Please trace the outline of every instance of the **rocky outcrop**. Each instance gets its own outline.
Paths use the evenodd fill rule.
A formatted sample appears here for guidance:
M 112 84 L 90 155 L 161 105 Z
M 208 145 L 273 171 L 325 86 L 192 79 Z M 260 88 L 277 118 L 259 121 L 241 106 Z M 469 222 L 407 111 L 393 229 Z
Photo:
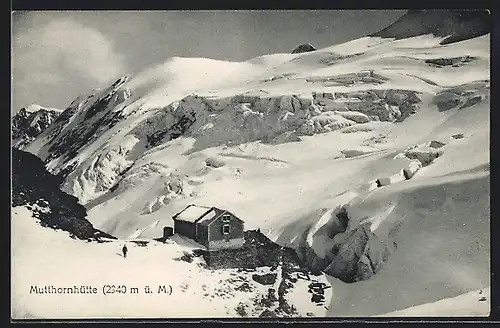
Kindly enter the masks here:
M 153 147 L 160 144 L 160 143 L 169 141 L 177 138 L 183 135 L 193 124 L 196 120 L 196 114 L 193 112 L 188 112 L 172 122 L 174 123 L 166 129 L 157 131 L 150 136 L 148 136 L 148 147 Z
M 390 178 L 388 177 L 384 177 L 376 180 L 376 183 L 377 187 L 387 186 L 388 185 L 392 184 L 392 182 Z
M 485 100 L 485 96 L 483 95 L 474 95 L 466 100 L 462 106 L 459 108 L 462 109 L 473 106 Z
M 213 157 L 209 157 L 205 160 L 205 164 L 207 167 L 218 168 L 225 166 L 226 163 L 221 159 L 219 158 Z
M 130 91 L 122 88 L 123 84 L 127 81 L 127 77 L 120 78 L 111 86 L 98 93 L 94 93 L 83 99 L 77 98 L 58 118 L 50 132 L 53 137 L 47 145 L 48 158 L 42 158 L 46 163 L 64 156 L 66 160 L 71 160 L 77 155 L 80 149 L 91 143 L 112 127 L 122 120 L 125 116 L 119 111 L 114 110 L 130 96 Z M 72 129 L 65 129 L 71 121 L 72 125 Z
M 440 68 L 445 66 L 449 66 L 458 67 L 462 66 L 477 59 L 477 58 L 470 56 L 463 56 L 463 57 L 441 58 L 434 58 L 425 60 L 425 63 L 430 64 L 431 66 Z
M 451 92 L 445 92 L 447 91 L 437 94 L 433 100 L 433 103 L 438 107 L 439 111 L 447 111 L 454 108 L 458 107 L 462 102 L 462 98 L 461 96 Z
M 76 198 L 63 192 L 59 188 L 60 180 L 46 171 L 42 161 L 34 155 L 12 148 L 12 206 L 26 206 L 33 212 L 35 217 L 39 219 L 42 226 L 58 229 L 69 232 L 71 236 L 80 239 L 85 240 L 102 242 L 104 238 L 116 239 L 114 237 L 96 229 L 92 225 L 86 218 L 86 211 L 84 207 L 78 203 Z
M 489 94 L 489 81 L 478 81 L 447 89 L 438 93 L 432 100 L 432 104 L 436 105 L 439 111 L 447 111 L 452 109 L 456 109 L 460 110 L 471 107 L 484 101 Z
M 309 43 L 305 43 L 307 44 L 302 44 L 296 47 L 292 52 L 292 54 L 296 54 L 300 53 L 309 52 L 317 50 L 318 49 Z
M 434 148 L 436 149 L 441 148 L 447 144 L 440 141 L 434 140 L 428 143 L 428 145 L 429 147 Z
M 260 275 L 256 274 L 252 275 L 252 279 L 262 285 L 272 285 L 276 282 L 277 274 L 275 273 L 270 273 L 268 274 L 264 274 Z

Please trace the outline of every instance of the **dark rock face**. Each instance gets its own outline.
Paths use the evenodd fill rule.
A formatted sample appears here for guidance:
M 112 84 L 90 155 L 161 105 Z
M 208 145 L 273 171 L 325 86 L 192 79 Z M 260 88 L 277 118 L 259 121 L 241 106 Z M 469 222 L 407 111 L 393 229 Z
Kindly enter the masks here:
M 207 167 L 218 168 L 223 167 L 226 163 L 220 159 L 214 157 L 210 157 L 205 160 L 205 164 Z
M 404 168 L 402 172 L 403 172 L 403 177 L 404 175 L 405 180 L 410 180 L 414 175 L 414 173 L 407 168 Z
M 429 143 L 429 147 L 437 149 L 437 148 L 441 148 L 445 146 L 446 144 L 442 142 L 434 140 Z
M 109 111 L 109 108 L 115 107 L 119 104 L 115 97 L 117 90 L 113 90 L 98 100 L 91 106 L 87 108 L 84 115 L 85 119 L 73 129 L 63 134 L 56 134 L 54 141 L 49 150 L 49 155 L 46 160 L 46 162 L 63 155 L 67 158 L 74 158 L 80 149 L 99 137 L 103 132 L 117 124 L 121 120 L 119 112 L 114 113 Z M 78 113 L 75 107 L 67 110 L 73 114 Z
M 460 67 L 472 61 L 477 59 L 476 57 L 466 56 L 464 57 L 442 58 L 429 59 L 425 60 L 425 63 L 430 64 L 434 67 L 440 68 L 446 66 Z
M 90 144 L 104 133 L 130 114 L 112 110 L 127 100 L 131 95 L 131 91 L 122 85 L 127 81 L 127 77 L 123 77 L 115 82 L 113 85 L 101 91 L 95 92 L 89 95 L 82 95 L 74 100 L 64 112 L 59 115 L 59 116 L 47 131 L 48 142 L 46 142 L 44 147 L 48 147 L 48 156 L 42 160 L 47 163 L 54 159 L 59 158 L 66 162 L 72 159 L 76 156 L 80 149 Z M 71 173 L 71 170 L 63 165 L 54 169 L 52 173 L 59 173 L 59 171 L 64 170 L 64 175 Z M 70 121 L 72 124 L 71 128 L 67 128 Z
M 382 30 L 369 36 L 376 37 L 402 39 L 421 35 L 430 34 L 437 36 L 449 36 L 440 43 L 447 44 L 473 38 L 490 33 L 491 29 L 491 16 L 488 10 L 409 10 L 405 15 L 389 26 Z
M 458 109 L 462 109 L 470 107 L 482 102 L 485 98 L 483 95 L 476 95 L 466 100 L 465 103 Z
M 444 92 L 437 94 L 433 100 L 433 104 L 436 104 L 437 107 L 440 112 L 449 110 L 457 107 L 462 103 L 461 98 L 463 98 L 459 95 L 449 92 Z
M 315 282 L 313 282 L 309 284 L 309 294 L 310 292 L 312 294 L 311 298 L 311 302 L 318 304 L 322 304 L 325 300 L 324 293 L 325 289 L 330 288 L 332 286 L 328 286 L 323 283 Z
M 268 318 L 275 318 L 278 316 L 275 313 L 267 309 L 265 310 L 261 313 L 259 317 Z
M 432 100 L 432 104 L 437 106 L 438 110 L 441 112 L 453 109 L 461 110 L 479 104 L 485 100 L 490 93 L 488 83 L 489 82 L 483 81 L 469 83 L 456 87 L 447 89 L 438 93 Z
M 71 236 L 84 240 L 103 242 L 102 238 L 116 239 L 116 238 L 101 231 L 94 228 L 90 222 L 86 219 L 86 211 L 84 207 L 78 203 L 77 198 L 62 192 L 59 188 L 60 180 L 61 179 L 47 172 L 42 161 L 32 154 L 12 148 L 12 206 L 26 206 L 32 210 L 40 221 L 41 225 L 55 229 L 60 229 L 69 232 Z
M 384 178 L 380 178 L 376 180 L 377 187 L 381 187 L 386 186 L 391 184 L 391 179 L 386 177 L 382 177 Z
M 252 279 L 257 282 L 263 285 L 272 285 L 275 283 L 277 276 L 277 274 L 275 273 L 271 273 L 267 274 L 261 275 L 256 274 L 252 275 Z
M 147 136 L 148 143 L 147 148 L 158 146 L 161 143 L 176 139 L 184 134 L 193 124 L 196 120 L 196 115 L 194 111 L 192 112 L 187 112 L 179 118 L 173 118 L 176 119 L 174 123 L 167 127 L 163 129 L 155 131 L 152 135 Z
M 300 45 L 293 50 L 292 53 L 292 54 L 296 54 L 300 53 L 309 52 L 317 50 L 318 49 L 308 43 L 306 44 L 304 44 Z
M 12 142 L 14 147 L 21 149 L 36 138 L 39 135 L 51 124 L 57 119 L 61 112 L 41 108 L 41 109 L 35 112 L 30 112 L 25 109 L 27 108 L 21 108 L 12 119 L 11 125 L 12 131 Z

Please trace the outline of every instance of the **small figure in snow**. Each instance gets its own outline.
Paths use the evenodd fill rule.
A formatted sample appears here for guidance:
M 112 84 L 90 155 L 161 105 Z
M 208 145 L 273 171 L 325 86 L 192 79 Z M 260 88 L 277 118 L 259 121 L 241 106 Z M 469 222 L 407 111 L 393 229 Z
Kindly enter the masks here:
M 122 249 L 123 255 L 125 259 L 127 256 L 127 254 L 128 250 L 126 245 L 124 245 Z

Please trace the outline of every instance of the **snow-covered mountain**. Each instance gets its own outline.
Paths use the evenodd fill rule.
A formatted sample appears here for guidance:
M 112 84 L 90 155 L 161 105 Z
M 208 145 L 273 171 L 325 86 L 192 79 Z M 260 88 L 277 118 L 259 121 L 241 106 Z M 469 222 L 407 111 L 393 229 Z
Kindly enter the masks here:
M 484 35 L 489 33 L 491 29 L 491 14 L 488 9 L 478 10 L 447 10 L 410 10 L 395 22 L 382 30 L 371 35 L 375 37 L 394 38 L 399 39 L 417 36 L 427 34 L 433 34 L 434 36 L 445 37 L 440 44 L 452 43 Z
M 188 203 L 197 201 L 232 208 L 245 218 L 257 214 L 248 196 L 258 201 L 263 212 L 256 216 L 276 222 L 290 215 L 277 209 L 289 207 L 276 204 L 281 187 L 260 189 L 266 182 L 259 180 L 264 172 L 299 185 L 312 179 L 305 176 L 332 164 L 339 167 L 335 172 L 346 174 L 342 167 L 350 167 L 349 173 L 357 174 L 354 165 L 342 159 L 363 156 L 363 161 L 348 161 L 364 165 L 382 152 L 403 149 L 421 141 L 426 142 L 425 136 L 453 115 L 461 116 L 469 112 L 462 109 L 485 104 L 489 90 L 489 37 L 485 36 L 445 46 L 438 45 L 442 38 L 422 36 L 401 40 L 365 38 L 308 53 L 268 55 L 241 63 L 189 58 L 174 58 L 134 76 L 121 78 L 108 88 L 76 99 L 47 130 L 25 149 L 43 159 L 50 172 L 65 176 L 63 190 L 75 196 L 101 219 L 116 227 L 113 232 L 120 236 L 128 236 L 145 227 L 125 222 L 154 223 L 157 215 L 169 217 Z M 222 196 L 230 183 L 242 191 L 256 190 L 257 195 L 239 196 L 232 187 Z M 434 59 L 461 58 L 454 65 L 434 64 Z M 335 173 L 321 181 L 322 188 L 339 179 Z M 300 202 L 304 207 L 306 200 L 314 205 L 319 199 L 311 194 Z M 121 201 L 128 204 L 128 215 L 123 215 Z M 150 207 L 163 209 L 157 214 L 151 212 Z M 380 177 L 374 172 L 367 183 Z M 265 203 L 276 209 L 267 212 Z M 106 206 L 106 215 L 97 214 Z M 125 201 L 130 192 L 131 199 L 135 202 Z M 257 228 L 264 222 L 254 222 Z M 138 199 L 134 193 L 143 193 Z M 139 191 L 143 187 L 148 194 Z
M 62 111 L 54 108 L 45 108 L 41 106 L 33 104 L 22 108 L 12 118 L 11 126 L 12 124 L 12 138 L 11 143 L 13 147 L 21 149 L 31 142 L 51 124 L 54 122 Z
M 228 209 L 243 219 L 248 229 L 260 229 L 272 240 L 281 245 L 294 248 L 310 269 L 329 274 L 332 294 L 327 315 L 379 315 L 489 287 L 489 178 L 490 42 L 488 34 L 448 43 L 449 34 L 425 31 L 422 35 L 407 37 L 386 32 L 310 52 L 261 56 L 244 62 L 228 62 L 202 58 L 171 58 L 140 73 L 122 77 L 110 86 L 79 97 L 44 131 L 24 149 L 40 157 L 49 171 L 63 178 L 62 190 L 76 197 L 88 210 L 88 218 L 96 228 L 123 239 L 151 239 L 161 237 L 163 226 L 172 226 L 172 216 L 188 204 L 195 203 Z

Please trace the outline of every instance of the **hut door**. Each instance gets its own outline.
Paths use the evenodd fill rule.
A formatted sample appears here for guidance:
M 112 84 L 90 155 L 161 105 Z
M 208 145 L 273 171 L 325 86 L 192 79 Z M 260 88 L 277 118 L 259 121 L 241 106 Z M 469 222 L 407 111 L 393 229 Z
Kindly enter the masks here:
M 227 242 L 229 242 L 230 238 L 230 227 L 229 223 L 225 223 L 224 225 L 223 223 L 222 230 L 223 240 Z

